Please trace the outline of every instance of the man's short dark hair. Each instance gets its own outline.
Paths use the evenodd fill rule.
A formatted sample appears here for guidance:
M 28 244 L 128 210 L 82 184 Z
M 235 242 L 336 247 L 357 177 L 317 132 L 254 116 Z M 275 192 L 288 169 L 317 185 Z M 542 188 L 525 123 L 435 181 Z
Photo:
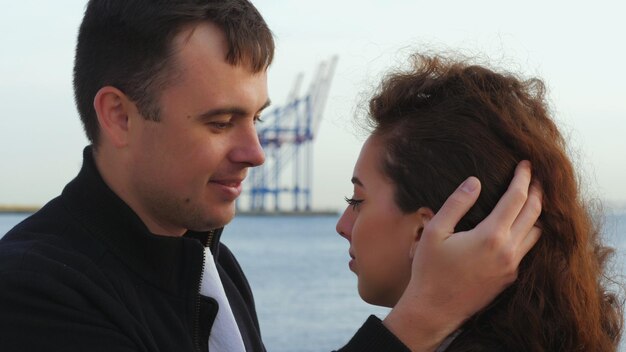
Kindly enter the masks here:
M 76 104 L 88 138 L 95 147 L 98 143 L 99 127 L 93 101 L 98 90 L 106 85 L 116 87 L 134 101 L 142 115 L 151 120 L 159 121 L 159 92 L 170 83 L 173 75 L 173 38 L 186 26 L 209 21 L 223 30 L 228 44 L 227 60 L 231 65 L 248 64 L 254 72 L 264 71 L 273 59 L 274 43 L 271 31 L 256 8 L 246 0 L 89 0 L 79 31 L 74 64 L 74 88 Z

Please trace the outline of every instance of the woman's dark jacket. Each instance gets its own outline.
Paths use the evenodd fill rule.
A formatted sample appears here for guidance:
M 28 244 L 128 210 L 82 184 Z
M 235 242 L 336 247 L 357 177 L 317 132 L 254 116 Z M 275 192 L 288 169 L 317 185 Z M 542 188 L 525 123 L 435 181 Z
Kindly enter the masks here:
M 90 148 L 85 148 L 83 166 L 78 176 L 66 186 L 61 195 L 6 234 L 0 241 L 0 352 L 48 351 L 207 351 L 208 337 L 218 309 L 217 303 L 212 297 L 199 296 L 199 285 L 204 263 L 203 245 L 209 246 L 214 256 L 220 277 L 242 335 L 247 351 L 264 351 L 252 293 L 244 274 L 232 253 L 219 240 L 221 230 L 204 233 L 189 232 L 183 237 L 153 236 L 130 208 L 108 188 L 97 171 Z M 375 317 L 370 318 L 342 351 L 408 351 Z

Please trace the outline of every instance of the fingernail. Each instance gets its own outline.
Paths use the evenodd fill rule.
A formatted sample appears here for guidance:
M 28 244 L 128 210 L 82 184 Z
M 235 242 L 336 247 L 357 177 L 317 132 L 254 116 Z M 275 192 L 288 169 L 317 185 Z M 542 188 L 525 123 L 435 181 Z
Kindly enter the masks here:
M 470 177 L 460 186 L 461 190 L 465 192 L 470 193 L 474 192 L 478 187 L 479 183 L 477 179 L 474 177 Z

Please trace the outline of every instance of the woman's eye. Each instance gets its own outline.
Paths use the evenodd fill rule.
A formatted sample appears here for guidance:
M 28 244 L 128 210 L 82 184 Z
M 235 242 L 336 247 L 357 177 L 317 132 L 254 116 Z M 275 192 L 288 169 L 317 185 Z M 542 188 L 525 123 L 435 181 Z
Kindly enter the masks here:
M 262 120 L 260 115 L 258 115 L 254 117 L 254 123 L 261 123 L 264 121 Z
M 351 206 L 352 206 L 353 210 L 358 210 L 359 205 L 365 200 L 359 199 L 344 197 L 345 201 Z

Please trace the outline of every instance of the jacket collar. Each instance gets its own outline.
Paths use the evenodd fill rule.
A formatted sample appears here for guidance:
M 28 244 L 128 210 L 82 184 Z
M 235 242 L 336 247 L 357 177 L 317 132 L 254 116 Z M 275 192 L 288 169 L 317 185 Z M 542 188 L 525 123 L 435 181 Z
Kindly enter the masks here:
M 171 237 L 152 234 L 130 207 L 107 186 L 96 167 L 91 147 L 86 147 L 83 152 L 83 164 L 78 176 L 64 188 L 61 198 L 68 209 L 88 232 L 102 242 L 120 259 L 134 271 L 148 280 L 166 289 L 175 291 L 180 288 L 178 284 L 184 275 L 201 275 L 203 255 L 202 245 L 210 243 L 211 249 L 216 259 L 218 254 L 219 240 L 222 229 L 205 232 L 188 231 L 183 237 Z M 184 265 L 187 270 L 180 270 L 180 265 Z

